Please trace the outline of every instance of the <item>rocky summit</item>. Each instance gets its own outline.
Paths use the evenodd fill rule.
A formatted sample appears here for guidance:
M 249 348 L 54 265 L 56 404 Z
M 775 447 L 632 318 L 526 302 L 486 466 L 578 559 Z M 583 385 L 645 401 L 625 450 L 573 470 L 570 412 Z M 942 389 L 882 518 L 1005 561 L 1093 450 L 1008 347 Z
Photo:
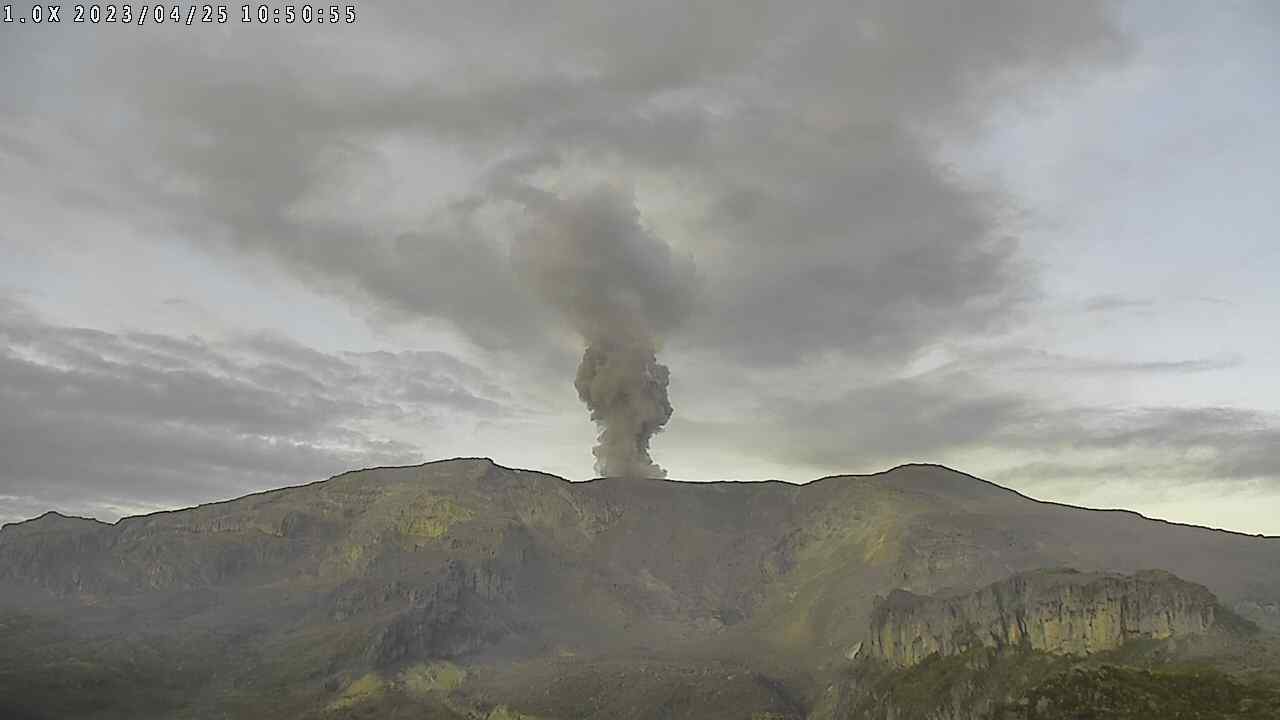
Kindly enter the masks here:
M 1129 512 L 1088 510 L 1039 501 L 938 465 L 909 465 L 874 475 L 829 477 L 809 483 L 701 483 L 613 478 L 577 483 L 480 459 L 457 459 L 418 466 L 360 470 L 319 482 L 177 511 L 121 519 L 113 524 L 52 514 L 0 529 L 0 717 L 11 718 L 750 718 L 755 719 L 1071 717 L 1073 693 L 1116 693 L 1117 718 L 1130 701 L 1144 712 L 1176 695 L 1143 687 L 1202 687 L 1211 671 L 1224 717 L 1271 717 L 1280 662 L 1273 609 L 1280 601 L 1280 540 L 1154 521 Z

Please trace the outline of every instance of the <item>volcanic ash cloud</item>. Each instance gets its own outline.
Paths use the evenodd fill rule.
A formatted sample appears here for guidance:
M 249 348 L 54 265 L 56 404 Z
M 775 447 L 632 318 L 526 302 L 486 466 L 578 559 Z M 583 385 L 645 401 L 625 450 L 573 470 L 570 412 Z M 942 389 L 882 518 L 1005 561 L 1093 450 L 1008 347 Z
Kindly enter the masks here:
M 512 251 L 515 265 L 541 295 L 585 341 L 586 347 L 574 384 L 600 431 L 594 452 L 596 472 L 604 476 L 666 477 L 666 472 L 651 459 L 649 447 L 652 437 L 661 430 L 674 412 L 668 397 L 669 369 L 656 360 L 661 341 L 688 314 L 694 297 L 695 275 L 691 261 L 674 256 L 669 245 L 644 226 L 631 194 L 608 185 L 570 197 L 537 192 L 524 198 L 532 222 Z
M 641 346 L 624 348 L 601 343 L 588 345 L 578 369 L 575 385 L 580 398 L 589 407 L 591 418 L 602 428 L 594 451 L 597 472 L 605 476 L 665 477 L 667 472 L 652 460 L 649 451 L 650 440 L 666 423 L 674 412 L 668 397 L 669 369 L 657 361 L 654 349 Z

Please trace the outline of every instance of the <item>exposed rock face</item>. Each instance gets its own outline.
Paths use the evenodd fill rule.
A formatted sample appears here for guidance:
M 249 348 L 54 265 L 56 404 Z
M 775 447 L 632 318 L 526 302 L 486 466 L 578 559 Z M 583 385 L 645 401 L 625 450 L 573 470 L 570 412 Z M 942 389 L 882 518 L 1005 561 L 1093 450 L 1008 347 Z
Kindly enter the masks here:
M 1127 641 L 1141 637 L 1160 639 L 1205 633 L 1214 624 L 1217 598 L 1205 588 L 1163 571 L 1143 571 L 1132 575 L 1079 573 L 1073 570 L 1045 570 L 1019 574 L 967 594 L 929 597 L 896 590 L 873 611 L 867 651 L 898 666 L 913 666 L 934 653 L 951 656 L 975 647 L 1020 647 L 1052 653 L 1084 654 L 1117 648 Z

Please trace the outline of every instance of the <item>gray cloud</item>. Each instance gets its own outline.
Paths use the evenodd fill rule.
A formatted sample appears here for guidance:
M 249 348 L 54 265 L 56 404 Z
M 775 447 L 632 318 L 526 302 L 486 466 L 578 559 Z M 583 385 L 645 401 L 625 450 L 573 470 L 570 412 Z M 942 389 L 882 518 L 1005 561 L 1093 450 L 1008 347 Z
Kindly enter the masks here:
M 1134 311 L 1150 313 L 1159 309 L 1162 303 L 1151 297 L 1136 297 L 1115 293 L 1108 293 L 1087 298 L 1080 307 L 1085 313 L 1107 313 L 1129 311 Z M 1231 307 L 1235 305 L 1233 301 L 1217 297 L 1198 295 L 1177 295 L 1170 298 L 1164 298 L 1166 305 L 1171 299 L 1181 304 L 1193 305 L 1197 304 L 1224 307 Z
M 679 445 L 726 443 L 745 456 L 806 468 L 812 473 L 872 471 L 903 462 L 954 462 L 954 458 L 969 458 L 963 467 L 1019 488 L 1051 481 L 1080 489 L 1110 483 L 1223 483 L 1262 482 L 1280 489 L 1280 416 L 1258 410 L 1224 407 L 1134 407 L 1093 405 L 1078 401 L 1066 406 L 1039 393 L 1000 384 L 1025 358 L 1023 353 L 980 353 L 966 360 L 909 377 L 873 382 L 832 395 L 798 394 L 761 398 L 759 407 L 739 422 L 680 422 Z M 1115 367 L 1111 364 L 1075 364 L 1050 376 L 1069 377 L 1071 373 L 1163 374 L 1200 371 L 1195 363 L 1171 362 Z
M 820 3 L 798 10 L 787 2 L 587 3 L 564 0 L 512 15 L 499 3 L 435 3 L 428 14 L 405 5 L 363 9 L 369 24 L 344 28 L 342 60 L 310 29 L 283 42 L 280 35 L 100 37 L 39 68 L 68 93 L 40 98 L 93 163 L 49 179 L 66 202 L 116 209 L 204 249 L 257 263 L 263 259 L 315 287 L 383 310 L 382 318 L 443 320 L 484 349 L 539 358 L 531 365 L 564 366 L 558 315 L 588 341 L 575 386 L 600 424 L 599 473 L 662 474 L 648 456 L 649 439 L 671 417 L 667 368 L 656 360 L 658 344 L 727 366 L 787 368 L 827 355 L 890 366 L 937 342 L 1004 327 L 1036 293 L 1034 275 L 1001 225 L 1001 199 L 963 184 L 934 157 L 937 134 L 975 131 L 990 104 L 1062 74 L 1115 63 L 1126 48 L 1109 15 L 1110 3 L 986 0 L 949 12 L 931 3 Z M 552 252 L 544 240 L 532 254 L 522 211 L 564 210 L 556 184 L 594 175 L 637 189 L 624 222 L 586 228 L 602 238 Z M 707 269 L 697 298 L 667 260 L 627 251 L 669 243 Z M 607 242 L 616 227 L 662 227 L 661 243 Z M 440 174 L 403 166 L 398 150 L 433 147 Z M 437 186 L 416 205 L 383 200 L 413 182 Z M 686 203 L 666 208 L 645 198 L 674 189 Z M 79 164 L 77 157 L 48 153 L 29 165 Z M 31 109 L 9 105 L 15 124 L 32 123 Z M 576 253 L 584 263 L 540 263 Z M 621 288 L 641 303 L 620 306 Z M 616 237 L 656 237 L 648 230 Z
M 1118 410 L 1089 409 L 1072 411 L 1063 415 L 1055 431 L 1035 439 L 1021 437 L 1021 442 L 1044 444 L 1056 441 L 1063 446 L 1082 451 L 1137 452 L 1159 453 L 1166 460 L 1144 469 L 1141 463 L 1131 463 L 1128 474 L 1158 474 L 1165 477 L 1201 479 L 1266 479 L 1280 482 L 1280 419 L 1260 411 L 1221 407 L 1172 408 L 1154 407 Z
M 1064 409 L 1003 384 L 1012 376 L 1177 375 L 1235 367 L 1236 358 L 1116 360 L 1023 351 L 908 379 L 884 379 L 929 348 L 1017 325 L 1041 294 L 1037 271 L 1005 221 L 1013 203 L 999 189 L 968 184 L 938 158 L 940 140 L 981 136 L 991 109 L 1077 75 L 1120 66 L 1130 48 L 1112 17 L 1113 3 L 984 0 L 946 7 L 933 2 L 589 3 L 565 0 L 509 11 L 501 2 L 362 5 L 362 21 L 339 31 L 73 33 L 69 27 L 6 38 L 0 61 L 24 71 L 0 76 L 0 151 L 15 170 L 0 179 L 7 208 L 37 207 L 54 222 L 66 212 L 109 216 L 137 235 L 195 247 L 269 283 L 282 273 L 372 311 L 373 321 L 439 320 L 520 372 L 514 384 L 570 383 L 573 374 L 563 326 L 590 339 L 620 319 L 581 314 L 576 292 L 598 297 L 598 284 L 635 291 L 644 306 L 642 335 L 659 340 L 677 393 L 682 372 L 713 382 L 703 394 L 752 409 L 740 423 L 712 420 L 718 399 L 675 421 L 688 437 L 663 439 L 674 446 L 720 445 L 774 461 L 843 469 L 930 458 L 980 447 L 1025 453 L 1043 469 L 1071 449 L 1099 455 L 1077 468 L 1161 468 L 1160 455 L 1198 446 L 1182 472 L 1199 477 L 1274 477 L 1274 419 L 1208 410 Z M 451 355 L 436 353 L 323 353 L 266 335 L 221 341 L 48 327 L 9 309 L 0 379 L 8 406 L 44 408 L 6 413 L 7 453 L 8 495 L 65 493 L 130 500 L 213 496 L 215 485 L 267 485 L 413 453 L 379 439 L 367 421 L 416 415 L 497 417 L 519 406 L 518 389 Z M 624 272 L 635 258 L 594 269 L 546 262 L 577 252 L 592 259 L 594 233 L 551 254 L 529 239 L 528 193 L 562 203 L 570 189 L 598 182 L 634 188 L 608 219 L 661 239 L 681 268 L 687 255 L 700 270 L 696 296 L 686 279 Z M 1152 300 L 1103 294 L 1071 307 L 1093 313 L 1150 308 Z M 810 373 L 815 380 L 801 391 L 774 381 L 787 372 Z M 63 243 L 98 241 L 67 231 Z M 1102 456 L 1129 451 L 1127 466 Z
M 1144 375 L 1181 374 L 1208 372 L 1230 369 L 1241 365 L 1241 358 L 1234 355 L 1222 355 L 1204 358 L 1171 360 L 1121 360 L 1068 355 L 1024 348 L 1005 348 L 975 355 L 967 360 L 968 364 L 981 363 L 999 368 L 1002 373 L 1041 374 L 1052 376 L 1093 375 Z
M 681 431 L 688 434 L 685 442 L 709 442 L 716 437 L 732 443 L 743 453 L 770 460 L 839 472 L 850 468 L 873 469 L 907 461 L 936 460 L 950 450 L 989 443 L 1007 428 L 1033 415 L 1036 407 L 1032 400 L 1015 393 L 995 391 L 967 372 L 947 372 L 856 387 L 830 397 L 796 396 L 765 398 L 748 423 L 682 423 Z
M 1151 307 L 1155 304 L 1153 299 L 1128 297 L 1120 294 L 1104 294 L 1087 299 L 1083 304 L 1084 312 L 1099 313 L 1133 309 L 1146 309 Z
M 252 335 L 221 343 L 147 333 L 113 333 L 44 324 L 12 301 L 0 318 L 0 495 L 6 496 L 4 520 L 16 519 L 20 508 L 40 506 L 110 516 L 127 510 L 223 498 L 227 494 L 308 481 L 355 467 L 412 462 L 421 458 L 419 447 L 379 436 L 369 421 L 426 423 L 500 418 L 519 411 L 480 369 L 442 352 L 324 354 L 281 337 Z
M 985 477 L 1043 495 L 1104 497 L 1110 493 L 1132 493 L 1129 498 L 1180 499 L 1193 507 L 1197 497 L 1215 498 L 1245 488 L 1268 498 L 1280 487 L 1280 417 L 1262 412 L 1229 408 L 1202 407 L 1198 408 L 1157 407 L 1137 409 L 1086 408 L 1041 415 L 1023 427 L 1007 427 L 996 433 L 994 445 L 1016 459 L 986 471 Z M 1187 517 L 1201 523 L 1222 523 L 1209 516 Z
M 445 318 L 483 346 L 502 350 L 547 343 L 549 319 L 512 278 L 508 247 L 489 212 L 504 199 L 464 175 L 446 182 L 459 205 L 437 199 L 421 210 L 416 228 L 352 214 L 318 217 L 306 209 L 317 196 L 341 198 L 356 176 L 385 174 L 396 164 L 385 144 L 399 140 L 464 148 L 470 165 L 517 173 L 506 160 L 539 155 L 560 157 L 564 174 L 595 165 L 623 178 L 652 169 L 685 187 L 700 208 L 677 217 L 685 246 L 708 271 L 706 293 L 678 342 L 737 363 L 783 365 L 826 351 L 893 360 L 939 339 L 998 327 L 1033 293 L 1015 241 L 999 232 L 999 201 L 960 184 L 931 156 L 930 130 L 973 126 L 987 103 L 1059 74 L 1114 62 L 1125 50 L 1105 2 L 1060 3 L 987 0 L 948 12 L 931 3 L 818 3 L 798 12 L 791 4 L 765 2 L 606 4 L 565 0 L 512 16 L 495 3 L 434 3 L 429 12 L 403 5 L 370 6 L 359 24 L 344 28 L 344 60 L 336 65 L 330 43 L 308 30 L 286 40 L 277 34 L 102 36 L 40 66 L 48 86 L 67 90 L 40 98 L 48 110 L 73 102 L 102 141 L 81 150 L 104 161 L 88 172 L 111 172 L 113 189 L 97 202 L 129 212 L 142 203 L 187 238 L 267 258 L 320 288 L 380 304 L 406 317 Z M 27 80 L 12 78 L 8 90 L 28 96 Z M 57 113 L 67 132 L 79 130 L 68 113 Z M 9 104 L 8 113 L 23 118 L 32 108 Z M 25 58 L 53 50 L 11 49 Z

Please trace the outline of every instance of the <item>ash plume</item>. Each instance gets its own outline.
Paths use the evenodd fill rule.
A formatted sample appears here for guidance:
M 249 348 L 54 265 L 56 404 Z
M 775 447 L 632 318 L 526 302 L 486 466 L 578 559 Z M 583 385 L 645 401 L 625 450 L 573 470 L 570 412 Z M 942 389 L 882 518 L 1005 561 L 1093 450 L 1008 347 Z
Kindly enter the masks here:
M 539 191 L 526 193 L 523 202 L 533 221 L 513 248 L 513 262 L 540 295 L 582 338 L 586 345 L 574 385 L 600 431 L 594 452 L 596 472 L 604 476 L 665 477 L 665 471 L 650 458 L 650 440 L 661 430 L 674 412 L 668 397 L 669 369 L 656 359 L 662 340 L 690 312 L 696 281 L 691 261 L 675 256 L 667 243 L 652 233 L 642 222 L 631 193 L 606 184 L 588 192 L 564 197 Z
M 594 451 L 597 473 L 610 476 L 665 477 L 665 470 L 654 462 L 649 453 L 649 441 L 665 424 L 674 412 L 668 397 L 669 369 L 657 361 L 654 350 L 644 347 L 622 348 L 603 342 L 588 345 L 578 368 L 575 385 L 580 398 L 590 409 L 591 419 L 602 428 Z

